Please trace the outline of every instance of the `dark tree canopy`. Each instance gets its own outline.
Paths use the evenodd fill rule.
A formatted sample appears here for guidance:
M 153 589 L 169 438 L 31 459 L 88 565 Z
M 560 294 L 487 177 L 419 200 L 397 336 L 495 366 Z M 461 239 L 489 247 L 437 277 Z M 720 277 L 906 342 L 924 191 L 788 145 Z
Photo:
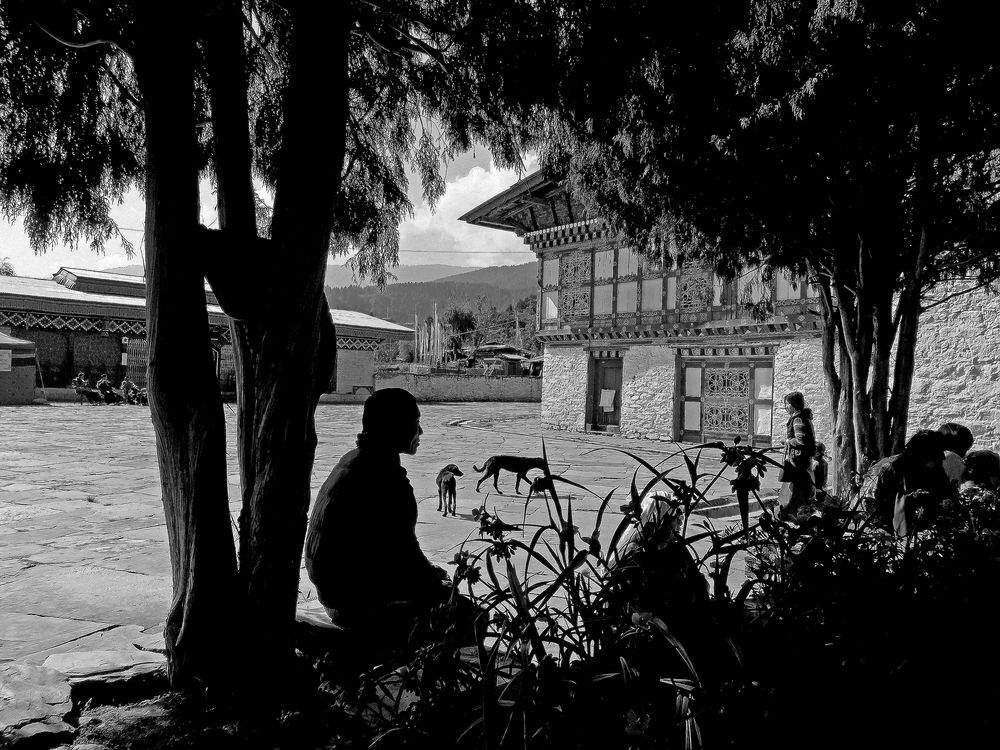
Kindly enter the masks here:
M 546 150 L 548 163 L 564 173 L 594 213 L 655 254 L 664 246 L 706 258 L 728 278 L 749 266 L 790 269 L 808 275 L 821 289 L 827 370 L 835 414 L 854 430 L 839 436 L 841 450 L 869 460 L 900 448 L 906 433 L 913 350 L 922 295 L 941 281 L 988 281 L 1000 272 L 996 249 L 1000 217 L 1000 98 L 996 95 L 1000 71 L 979 5 L 969 2 L 880 3 L 772 0 L 750 3 L 707 3 L 676 25 L 643 25 L 647 3 L 628 6 L 635 22 L 620 24 L 630 54 L 608 59 L 606 73 L 622 85 L 562 109 Z M 900 352 L 890 377 L 890 351 Z
M 361 274 L 380 282 L 397 259 L 399 220 L 408 213 L 407 168 L 420 175 L 426 198 L 433 203 L 443 192 L 442 170 L 450 157 L 477 144 L 488 147 L 500 165 L 519 167 L 521 153 L 541 130 L 545 108 L 556 104 L 569 18 L 561 4 L 520 0 L 359 0 L 342 3 L 219 0 L 211 3 L 47 0 L 0 4 L 0 206 L 9 220 L 24 219 L 36 250 L 84 239 L 97 249 L 117 234 L 109 210 L 133 187 L 146 196 L 147 335 L 150 352 L 150 398 L 175 586 L 165 632 L 172 681 L 178 686 L 239 679 L 238 665 L 221 664 L 219 645 L 227 613 L 244 612 L 247 638 L 276 669 L 290 666 L 296 592 L 316 442 L 314 411 L 335 367 L 335 335 L 321 288 L 329 250 L 358 249 Z M 242 500 L 237 551 L 233 547 L 227 492 L 223 408 L 213 373 L 203 285 L 207 277 L 229 316 L 237 373 L 237 424 Z M 199 226 L 198 180 L 208 177 L 215 181 L 219 227 Z M 256 194 L 253 178 L 273 192 L 273 207 Z M 168 388 L 183 378 L 187 389 Z

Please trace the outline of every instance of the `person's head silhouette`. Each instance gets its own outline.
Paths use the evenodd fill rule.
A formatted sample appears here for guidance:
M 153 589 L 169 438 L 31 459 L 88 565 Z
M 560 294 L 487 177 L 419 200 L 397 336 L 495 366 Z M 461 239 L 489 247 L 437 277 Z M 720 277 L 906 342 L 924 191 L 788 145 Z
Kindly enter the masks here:
M 376 392 L 365 401 L 362 422 L 362 430 L 357 439 L 358 447 L 364 449 L 378 449 L 400 453 L 416 454 L 422 430 L 419 423 L 420 415 L 415 398 L 408 391 L 398 388 L 386 388 Z

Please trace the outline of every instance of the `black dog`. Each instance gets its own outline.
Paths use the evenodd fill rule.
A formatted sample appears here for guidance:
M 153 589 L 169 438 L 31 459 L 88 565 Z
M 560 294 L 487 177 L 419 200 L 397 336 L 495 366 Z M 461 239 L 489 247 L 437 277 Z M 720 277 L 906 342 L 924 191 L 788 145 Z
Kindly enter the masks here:
M 495 490 L 500 493 L 497 483 L 499 472 L 505 470 L 516 474 L 517 478 L 515 488 L 516 494 L 520 495 L 519 487 L 522 480 L 530 484 L 526 474 L 533 469 L 543 470 L 544 459 L 537 457 L 527 457 L 508 455 L 496 455 L 487 459 L 482 469 L 473 466 L 474 470 L 484 472 L 477 484 L 476 491 L 478 492 L 481 484 L 492 475 Z
M 447 516 L 450 509 L 452 517 L 456 515 L 456 501 L 457 497 L 456 476 L 463 476 L 463 474 L 455 464 L 448 464 L 437 474 L 436 483 L 438 488 L 439 502 L 438 512 L 443 510 L 443 515 Z

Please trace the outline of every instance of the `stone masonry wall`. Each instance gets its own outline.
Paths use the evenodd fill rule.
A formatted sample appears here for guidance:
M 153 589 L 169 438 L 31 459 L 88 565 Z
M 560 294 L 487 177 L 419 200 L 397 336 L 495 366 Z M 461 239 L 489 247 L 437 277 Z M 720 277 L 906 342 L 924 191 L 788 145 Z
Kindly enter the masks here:
M 910 402 L 910 432 L 923 428 L 935 429 L 945 422 L 952 421 L 967 425 L 974 434 L 977 448 L 1000 449 L 1000 296 L 984 289 L 957 297 L 921 314 L 915 358 L 916 364 Z M 940 299 L 957 290 L 954 286 L 933 291 L 930 297 Z
M 372 385 L 374 381 L 374 353 L 370 351 L 357 351 L 342 349 L 337 351 L 336 391 L 342 393 L 351 393 L 354 386 L 361 385 Z
M 673 348 L 661 345 L 634 346 L 625 352 L 623 360 L 623 382 L 621 398 L 621 434 L 629 437 L 664 440 L 672 440 L 674 433 L 675 388 L 676 376 L 676 353 Z
M 588 353 L 580 347 L 560 347 L 546 346 L 541 403 L 541 419 L 543 426 L 556 429 L 583 431 L 585 427 L 589 362 Z
M 420 402 L 465 401 L 478 402 L 500 401 L 509 402 L 540 402 L 542 388 L 541 377 L 494 377 L 459 375 L 398 373 L 385 378 L 380 374 L 376 376 L 375 384 L 377 389 L 396 387 L 409 391 Z
M 921 314 L 915 358 L 916 362 L 910 402 L 909 434 L 923 428 L 935 429 L 945 422 L 953 421 L 969 426 L 976 439 L 976 447 L 1000 450 L 1000 295 L 982 290 L 957 297 Z M 781 399 L 788 391 L 801 390 L 816 415 L 815 425 L 818 439 L 828 443 L 831 435 L 829 404 L 822 367 L 820 338 L 808 338 L 782 343 L 775 357 L 775 410 L 772 423 L 773 442 L 778 445 L 784 438 L 784 423 Z M 955 291 L 953 286 L 934 291 L 930 297 L 940 299 Z
M 774 358 L 774 375 L 772 423 L 772 445 L 777 446 L 783 445 L 786 435 L 787 414 L 783 400 L 788 392 L 799 391 L 803 393 L 807 407 L 813 410 L 816 439 L 826 444 L 828 452 L 832 449 L 832 424 L 829 398 L 823 369 L 821 339 L 815 336 L 781 342 Z

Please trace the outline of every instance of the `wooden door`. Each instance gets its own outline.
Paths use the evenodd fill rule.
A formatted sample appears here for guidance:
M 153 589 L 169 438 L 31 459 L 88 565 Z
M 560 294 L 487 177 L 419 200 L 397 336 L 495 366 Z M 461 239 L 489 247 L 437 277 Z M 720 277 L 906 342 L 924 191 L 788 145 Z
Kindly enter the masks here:
M 620 426 L 621 410 L 622 359 L 596 359 L 594 363 L 594 386 L 592 406 L 592 428 L 601 431 L 617 432 Z
M 709 360 L 685 362 L 680 386 L 682 398 L 681 413 L 681 440 L 688 442 L 701 442 L 719 440 L 730 442 L 737 437 L 756 446 L 770 446 L 772 411 L 773 359 L 759 361 L 733 360 Z

